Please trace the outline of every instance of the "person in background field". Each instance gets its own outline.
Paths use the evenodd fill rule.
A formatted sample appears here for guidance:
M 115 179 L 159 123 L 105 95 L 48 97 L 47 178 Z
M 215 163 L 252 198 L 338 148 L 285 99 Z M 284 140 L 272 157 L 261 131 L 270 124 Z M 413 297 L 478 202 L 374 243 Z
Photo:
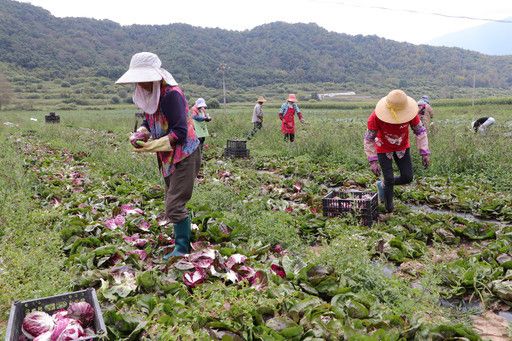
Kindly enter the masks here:
M 430 105 L 429 97 L 425 95 L 418 101 L 418 113 L 423 125 L 427 130 L 428 132 L 431 128 L 431 125 L 433 125 L 432 118 L 433 120 L 433 110 L 431 106 Z
M 298 116 L 301 123 L 304 124 L 303 116 L 297 104 L 296 105 L 297 100 L 295 94 L 289 94 L 287 102 L 282 105 L 279 112 L 279 117 L 282 122 L 281 131 L 284 135 L 284 140 L 287 141 L 294 142 L 295 138 L 295 115 Z
M 393 90 L 378 102 L 374 111 L 368 118 L 368 129 L 364 138 L 364 150 L 369 162 L 371 170 L 376 176 L 380 176 L 381 170 L 385 183 L 379 180 L 377 184 L 380 200 L 384 202 L 387 212 L 393 212 L 394 208 L 393 201 L 393 186 L 411 183 L 413 176 L 412 162 L 410 154 L 409 125 L 416 136 L 416 143 L 425 168 L 429 166 L 430 162 L 427 132 L 420 119 L 418 113 L 416 101 L 407 95 L 401 90 Z M 393 159 L 397 165 L 400 173 L 400 177 L 395 177 L 393 173 Z
M 174 230 L 175 246 L 173 252 L 163 256 L 165 261 L 172 256 L 181 256 L 190 252 L 191 222 L 186 205 L 192 195 L 194 183 L 200 169 L 201 153 L 192 120 L 188 114 L 188 105 L 184 94 L 170 73 L 161 67 L 161 62 L 157 55 L 149 52 L 141 52 L 132 56 L 128 71 L 117 80 L 117 84 L 135 83 L 133 98 L 134 104 L 144 111 L 145 118 L 140 128 L 130 136 L 130 141 L 136 152 L 156 153 L 159 167 L 165 182 L 165 216 L 167 221 L 174 224 Z
M 248 134 L 247 139 L 250 140 L 256 133 L 256 132 L 262 128 L 263 116 L 263 105 L 266 101 L 266 100 L 263 96 L 259 96 L 257 100 L 257 102 L 255 106 L 254 106 L 252 118 L 253 127 L 252 131 Z
M 495 123 L 495 119 L 492 117 L 482 117 L 472 122 L 471 126 L 475 133 L 480 132 L 478 133 L 485 134 L 490 127 L 491 126 Z
M 191 116 L 194 121 L 194 126 L 196 134 L 200 142 L 201 148 L 202 150 L 204 143 L 205 139 L 209 134 L 208 129 L 206 123 L 211 121 L 211 117 L 206 113 L 207 104 L 203 98 L 198 98 L 195 103 L 195 104 L 191 109 Z

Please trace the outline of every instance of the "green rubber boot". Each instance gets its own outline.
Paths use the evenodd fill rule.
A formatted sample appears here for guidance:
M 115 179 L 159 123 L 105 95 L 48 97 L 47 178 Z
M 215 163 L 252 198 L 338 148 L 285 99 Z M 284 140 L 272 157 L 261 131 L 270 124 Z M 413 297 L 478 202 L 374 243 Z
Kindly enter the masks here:
M 189 216 L 179 222 L 174 224 L 174 230 L 175 246 L 174 250 L 170 253 L 163 256 L 163 260 L 166 261 L 171 257 L 182 256 L 189 253 L 190 251 L 191 227 L 191 220 Z
M 383 181 L 379 180 L 377 181 L 378 197 L 378 198 L 381 203 L 384 203 L 385 201 L 384 187 L 382 182 Z

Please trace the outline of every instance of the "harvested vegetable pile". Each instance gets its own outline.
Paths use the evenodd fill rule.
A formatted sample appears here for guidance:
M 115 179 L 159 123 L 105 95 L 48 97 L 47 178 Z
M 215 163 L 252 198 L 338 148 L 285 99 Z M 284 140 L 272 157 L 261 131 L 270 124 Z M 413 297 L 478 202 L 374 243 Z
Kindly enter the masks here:
M 70 340 L 85 339 L 89 336 L 95 336 L 96 334 L 93 326 L 94 316 L 94 311 L 91 305 L 86 302 L 71 303 L 67 310 L 60 310 L 51 315 L 40 311 L 34 311 L 26 315 L 22 323 L 22 333 L 19 340 L 52 341 L 65 341 Z

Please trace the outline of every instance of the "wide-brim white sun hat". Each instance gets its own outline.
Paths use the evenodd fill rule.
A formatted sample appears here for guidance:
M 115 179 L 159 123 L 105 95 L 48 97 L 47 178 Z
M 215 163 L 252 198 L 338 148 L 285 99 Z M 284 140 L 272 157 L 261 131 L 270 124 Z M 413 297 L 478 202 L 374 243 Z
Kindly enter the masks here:
M 201 107 L 205 107 L 206 109 L 207 105 L 204 99 L 202 98 L 198 98 L 195 103 L 196 107 L 201 108 Z
M 418 109 L 417 102 L 412 98 L 406 95 L 405 91 L 399 90 L 392 90 L 389 94 L 381 99 L 377 104 L 375 110 L 377 117 L 384 122 L 392 124 L 402 124 L 411 121 L 418 113 Z
M 174 86 L 178 85 L 178 84 L 170 73 L 161 67 L 161 61 L 156 54 L 148 52 L 141 52 L 132 56 L 129 68 L 116 82 L 116 84 L 138 83 L 143 82 L 151 82 L 163 80 L 169 85 Z

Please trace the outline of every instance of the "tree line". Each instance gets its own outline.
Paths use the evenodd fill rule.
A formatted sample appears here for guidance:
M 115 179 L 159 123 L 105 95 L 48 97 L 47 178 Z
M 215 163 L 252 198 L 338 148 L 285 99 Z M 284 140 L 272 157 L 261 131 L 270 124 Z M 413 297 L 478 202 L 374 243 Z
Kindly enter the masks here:
M 330 32 L 314 24 L 289 24 L 278 22 L 264 25 L 242 32 L 208 28 L 199 28 L 184 24 L 123 26 L 108 20 L 98 20 L 82 18 L 56 18 L 44 9 L 25 3 L 8 0 L 0 0 L 0 62 L 14 65 L 30 71 L 35 70 L 47 78 L 62 77 L 74 72 L 92 76 L 103 76 L 114 80 L 125 71 L 133 54 L 142 51 L 151 51 L 159 54 L 165 68 L 171 71 L 179 82 L 187 82 L 208 87 L 219 87 L 218 67 L 221 62 L 229 66 L 226 79 L 228 87 L 240 89 L 278 83 L 354 83 L 383 88 L 414 86 L 420 84 L 432 84 L 471 87 L 475 78 L 476 87 L 508 88 L 512 86 L 512 56 L 490 56 L 457 48 L 436 47 L 397 42 L 374 36 L 350 35 Z

